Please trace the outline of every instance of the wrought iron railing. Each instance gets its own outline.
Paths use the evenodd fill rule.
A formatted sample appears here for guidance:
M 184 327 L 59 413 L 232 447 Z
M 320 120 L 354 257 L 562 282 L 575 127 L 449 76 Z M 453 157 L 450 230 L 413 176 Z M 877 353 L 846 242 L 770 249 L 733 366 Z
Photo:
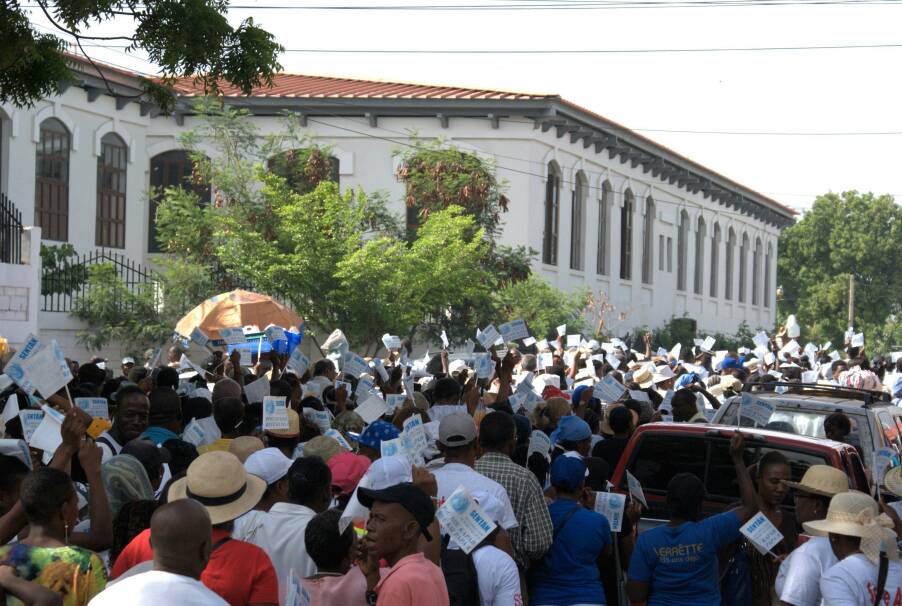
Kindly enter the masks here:
M 24 230 L 21 218 L 21 213 L 5 194 L 0 193 L 0 263 L 11 264 L 22 264 L 22 243 Z

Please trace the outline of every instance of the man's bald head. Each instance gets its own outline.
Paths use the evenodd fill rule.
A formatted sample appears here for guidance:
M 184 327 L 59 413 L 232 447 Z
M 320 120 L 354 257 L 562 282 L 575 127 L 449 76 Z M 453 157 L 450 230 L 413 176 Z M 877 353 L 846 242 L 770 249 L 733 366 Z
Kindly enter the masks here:
M 198 579 L 205 568 L 210 555 L 212 526 L 208 512 L 200 503 L 191 499 L 180 499 L 164 505 L 155 511 L 151 519 L 151 532 L 150 541 L 154 554 L 154 568 Z
M 241 399 L 242 389 L 240 384 L 234 380 L 226 377 L 217 381 L 214 386 L 212 396 L 212 402 L 215 402 L 220 399 L 225 398 L 234 398 Z

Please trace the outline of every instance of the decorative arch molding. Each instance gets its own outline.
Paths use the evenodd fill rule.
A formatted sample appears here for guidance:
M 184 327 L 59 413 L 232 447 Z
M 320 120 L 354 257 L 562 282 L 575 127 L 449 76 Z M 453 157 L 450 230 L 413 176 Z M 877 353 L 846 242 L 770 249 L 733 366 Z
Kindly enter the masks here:
M 0 118 L 4 117 L 10 122 L 10 138 L 15 138 L 18 136 L 19 128 L 19 124 L 21 120 L 21 112 L 11 104 L 0 104 Z
M 544 177 L 542 181 L 547 182 L 549 174 L 548 173 L 548 167 L 553 160 L 557 165 L 560 170 L 561 166 L 561 163 L 558 157 L 558 151 L 556 147 L 552 147 L 545 155 L 542 162 L 543 166 L 543 173 Z
M 616 201 L 616 205 L 621 208 L 624 206 L 627 190 L 631 193 L 634 200 L 639 198 L 637 195 L 630 177 L 625 177 L 618 192 L 618 200 Z M 635 211 L 634 207 L 633 211 Z
M 71 149 L 74 153 L 78 151 L 79 136 L 80 130 L 78 124 L 62 109 L 61 104 L 57 101 L 45 107 L 37 112 L 34 116 L 33 122 L 32 143 L 40 143 L 40 127 L 44 120 L 50 118 L 54 118 L 60 121 L 68 130 L 70 135 Z
M 94 133 L 94 146 L 93 151 L 94 155 L 99 157 L 102 153 L 102 138 L 107 134 L 114 133 L 120 137 L 127 146 L 129 163 L 134 163 L 135 151 L 134 139 L 129 132 L 123 129 L 117 118 L 112 118 L 99 126 Z

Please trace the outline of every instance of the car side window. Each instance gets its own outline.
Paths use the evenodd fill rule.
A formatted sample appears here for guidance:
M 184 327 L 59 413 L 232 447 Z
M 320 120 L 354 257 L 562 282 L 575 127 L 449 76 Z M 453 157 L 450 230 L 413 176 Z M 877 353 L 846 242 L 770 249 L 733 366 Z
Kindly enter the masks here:
M 669 481 L 676 473 L 689 472 L 696 474 L 700 479 L 704 478 L 706 449 L 704 436 L 665 434 L 646 434 L 637 442 L 627 468 L 641 483 L 645 492 L 665 495 Z M 627 489 L 625 477 L 620 488 Z
M 879 411 L 876 415 L 884 437 L 884 444 L 891 447 L 895 447 L 898 451 L 900 445 L 899 442 L 899 433 L 891 415 L 885 411 Z
M 729 453 L 729 441 L 722 439 L 716 439 L 711 442 L 708 472 L 705 482 L 709 500 L 714 500 L 726 503 L 733 503 L 740 499 L 737 479 Z M 747 442 L 743 460 L 750 466 L 750 472 L 753 478 L 758 474 L 754 466 L 765 453 L 775 450 L 781 452 L 788 460 L 790 464 L 790 475 L 792 481 L 799 481 L 809 466 L 816 464 L 831 464 L 824 456 L 813 453 L 802 452 L 794 450 L 761 445 Z

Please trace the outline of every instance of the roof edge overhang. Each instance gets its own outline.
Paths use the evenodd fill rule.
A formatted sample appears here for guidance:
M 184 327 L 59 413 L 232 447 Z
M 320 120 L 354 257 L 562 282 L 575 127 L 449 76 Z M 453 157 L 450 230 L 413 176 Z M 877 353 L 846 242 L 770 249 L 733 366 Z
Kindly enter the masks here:
M 305 124 L 307 117 L 366 117 L 371 126 L 377 126 L 379 118 L 402 117 L 431 117 L 439 119 L 444 127 L 450 118 L 485 118 L 497 129 L 502 119 L 518 118 L 532 123 L 534 128 L 547 132 L 552 129 L 557 138 L 565 138 L 572 144 L 582 143 L 584 148 L 593 148 L 596 154 L 608 153 L 609 158 L 642 170 L 657 179 L 710 199 L 724 207 L 781 229 L 793 223 L 796 212 L 774 200 L 723 176 L 629 129 L 559 97 L 514 100 L 496 99 L 365 98 L 357 97 L 286 97 L 244 96 L 224 98 L 230 106 L 249 110 L 253 116 L 276 116 L 288 111 L 297 113 Z M 177 116 L 190 115 L 196 97 L 181 96 L 178 102 Z

